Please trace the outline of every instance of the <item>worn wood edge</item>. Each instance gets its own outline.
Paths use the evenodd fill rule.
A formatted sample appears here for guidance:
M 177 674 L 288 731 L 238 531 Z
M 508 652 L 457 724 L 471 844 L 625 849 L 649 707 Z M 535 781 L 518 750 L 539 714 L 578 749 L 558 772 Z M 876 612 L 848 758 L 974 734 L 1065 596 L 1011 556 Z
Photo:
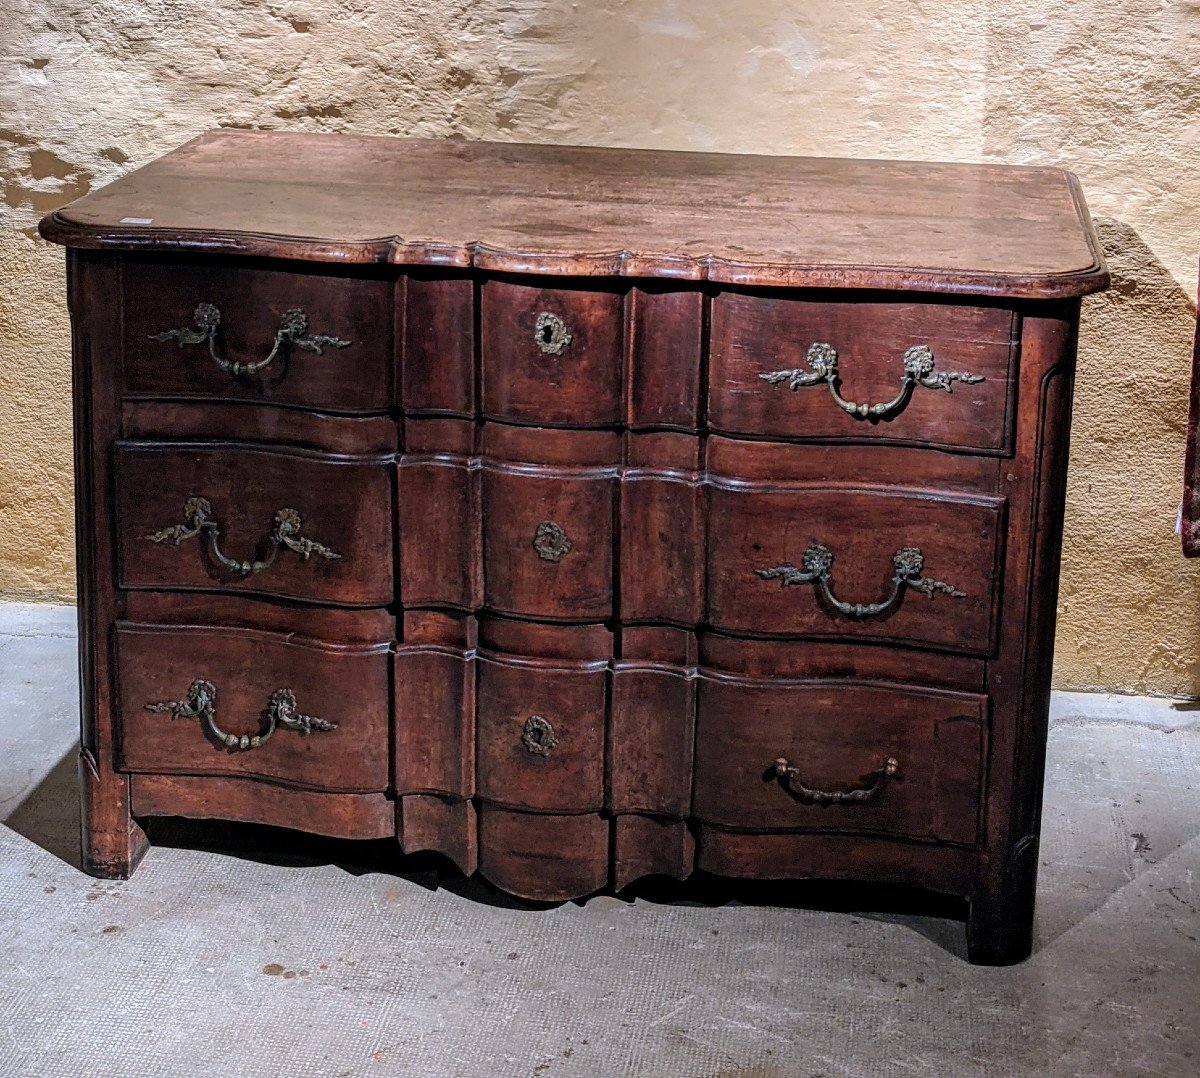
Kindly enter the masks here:
M 977 849 L 947 843 L 923 842 L 899 836 L 860 835 L 846 832 L 829 833 L 802 831 L 738 832 L 693 818 L 696 840 L 696 868 L 701 871 L 731 878 L 789 880 L 849 880 L 863 885 L 879 882 L 913 885 L 938 893 L 969 898 L 974 870 L 979 857 Z M 778 864 L 778 873 L 763 872 L 763 861 Z
M 602 797 L 597 803 L 582 807 L 577 805 L 566 807 L 553 806 L 549 807 L 532 805 L 521 799 L 506 799 L 496 796 L 487 796 L 476 793 L 470 799 L 477 807 L 502 809 L 522 816 L 563 818 L 599 816 L 608 818 L 614 815 Z M 426 793 L 444 797 L 455 795 L 434 789 L 423 789 L 405 790 L 405 796 L 414 793 Z
M 1111 285 L 1111 275 L 1108 269 L 1104 250 L 1090 213 L 1080 179 L 1072 172 L 1063 170 L 1063 174 L 1073 201 L 1085 239 L 1092 254 L 1094 267 L 1092 271 L 1097 280 L 1097 287 L 1076 295 L 1084 295 L 1094 291 L 1104 291 Z M 1059 298 L 1070 298 L 1066 295 Z
M 336 792 L 301 789 L 272 783 L 273 795 L 269 800 L 256 799 L 250 807 L 245 805 L 244 796 L 249 789 L 263 785 L 258 779 L 223 776 L 136 774 L 129 775 L 132 816 L 176 816 L 195 819 L 213 819 L 280 826 L 334 838 L 363 839 L 392 838 L 395 832 L 393 802 L 380 792 Z M 328 811 L 336 805 L 343 814 Z
M 974 852 L 979 849 L 980 841 L 963 842 L 932 835 L 916 835 L 904 831 L 858 827 L 810 826 L 797 825 L 772 827 L 732 825 L 696 811 L 694 807 L 686 818 L 693 825 L 730 837 L 773 839 L 786 837 L 843 840 L 927 850 L 953 849 L 959 851 Z
M 224 455 L 234 453 L 250 453 L 260 456 L 281 457 L 337 466 L 373 465 L 387 468 L 394 464 L 397 454 L 394 448 L 360 453 L 337 452 L 293 445 L 282 442 L 271 442 L 232 440 L 216 442 L 193 439 L 163 441 L 161 437 L 116 438 L 113 446 L 120 451 L 161 456 L 175 456 L 182 453 L 204 453 L 210 455 Z
M 398 266 L 467 269 L 524 275 L 650 278 L 754 287 L 897 290 L 1041 300 L 1073 298 L 1106 289 L 1111 280 L 1076 177 L 1064 172 L 1094 262 L 1069 273 L 1025 275 L 882 266 L 760 262 L 660 253 L 637 254 L 628 250 L 571 254 L 492 247 L 480 241 L 449 244 L 381 237 L 339 242 L 322 238 L 262 233 L 143 228 L 120 230 L 75 221 L 61 208 L 39 222 L 39 234 L 46 240 L 69 247 L 113 251 L 236 255 L 339 264 L 391 263 Z
M 421 793 L 397 795 L 395 803 L 395 837 L 404 855 L 430 851 L 447 858 L 467 877 L 476 874 L 478 864 L 476 808 L 470 798 Z
M 392 639 L 383 639 L 373 642 L 330 641 L 297 633 L 219 624 L 191 623 L 183 624 L 137 621 L 130 619 L 118 619 L 112 624 L 116 634 L 153 636 L 188 634 L 219 634 L 226 638 L 240 638 L 248 640 L 266 640 L 284 647 L 293 647 L 335 655 L 351 656 L 388 655 L 393 647 Z M 170 589 L 157 588 L 140 590 L 166 591 L 187 589 Z
M 155 778 L 193 781 L 202 785 L 229 781 L 239 784 L 238 789 L 243 790 L 261 786 L 271 787 L 273 796 L 281 792 L 336 797 L 347 796 L 356 797 L 387 796 L 386 784 L 345 785 L 317 782 L 305 782 L 281 776 L 273 772 L 245 767 L 234 772 L 193 766 L 181 768 L 157 765 L 153 767 L 139 767 L 126 764 L 122 755 L 119 770 L 132 782 L 136 779 Z M 219 810 L 211 818 L 225 818 Z
M 315 430 L 326 424 L 333 426 L 348 426 L 378 423 L 395 423 L 390 410 L 373 410 L 331 409 L 324 406 L 274 400 L 248 401 L 243 398 L 228 397 L 198 391 L 191 393 L 123 392 L 122 397 L 123 429 L 128 429 L 131 422 L 149 422 L 155 418 L 155 409 L 203 406 L 220 410 L 232 409 L 264 413 L 280 412 L 301 417 L 307 422 L 312 419 Z M 367 456 L 392 451 L 390 441 L 385 449 L 329 449 L 329 453 L 353 456 Z M 161 435 L 133 433 L 124 437 L 124 441 L 153 441 Z M 279 444 L 293 446 L 297 444 L 295 440 L 282 439 Z M 184 435 L 195 441 L 198 435 Z M 474 416 L 461 416 L 470 419 Z

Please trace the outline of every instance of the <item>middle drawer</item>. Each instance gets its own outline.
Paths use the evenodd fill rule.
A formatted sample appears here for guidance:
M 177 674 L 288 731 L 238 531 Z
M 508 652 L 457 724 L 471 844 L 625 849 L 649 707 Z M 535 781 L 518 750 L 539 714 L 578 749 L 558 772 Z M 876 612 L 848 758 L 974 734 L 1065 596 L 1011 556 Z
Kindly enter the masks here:
M 126 441 L 116 444 L 117 527 L 120 587 L 225 591 L 262 594 L 349 606 L 383 606 L 393 597 L 393 455 L 342 456 L 282 447 Z
M 721 482 L 711 484 L 707 551 L 708 623 L 734 633 L 887 641 L 986 656 L 993 648 L 1004 529 L 1004 500 L 982 495 L 878 486 Z

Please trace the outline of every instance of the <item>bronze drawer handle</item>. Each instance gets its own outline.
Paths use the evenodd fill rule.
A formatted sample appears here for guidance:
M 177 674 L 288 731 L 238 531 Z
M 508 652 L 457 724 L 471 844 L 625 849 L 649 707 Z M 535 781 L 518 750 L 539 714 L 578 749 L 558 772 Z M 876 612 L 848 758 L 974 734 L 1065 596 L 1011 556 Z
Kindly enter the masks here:
M 529 753 L 544 757 L 548 756 L 557 746 L 558 740 L 553 727 L 549 721 L 538 715 L 531 715 L 524 725 L 521 741 L 523 746 Z
M 838 354 L 833 346 L 825 342 L 817 342 L 808 347 L 807 358 L 811 371 L 795 368 L 760 373 L 759 378 L 773 385 L 784 383 L 793 391 L 825 381 L 835 403 L 848 414 L 859 419 L 889 418 L 903 410 L 911 396 L 914 386 L 919 385 L 929 389 L 951 392 L 953 382 L 973 384 L 985 381 L 984 377 L 968 373 L 950 371 L 934 373 L 935 359 L 927 345 L 917 345 L 906 350 L 903 357 L 903 373 L 899 391 L 890 402 L 867 405 L 844 400 L 839 391 Z
M 187 499 L 183 510 L 184 522 L 144 536 L 146 540 L 156 543 L 171 541 L 177 546 L 183 541 L 204 533 L 207 537 L 211 554 L 225 568 L 238 575 L 245 577 L 262 572 L 273 564 L 281 547 L 287 547 L 307 561 L 313 553 L 328 560 L 340 559 L 341 555 L 327 547 L 301 535 L 302 520 L 296 509 L 282 508 L 276 511 L 268 538 L 270 549 L 266 557 L 252 561 L 243 561 L 229 557 L 220 550 L 220 527 L 214 519 L 211 503 L 204 497 L 195 496 Z
M 333 336 L 307 334 L 308 317 L 302 308 L 293 308 L 286 311 L 282 318 L 270 352 L 264 359 L 251 363 L 231 362 L 217 353 L 217 342 L 221 317 L 219 309 L 211 304 L 202 301 L 196 308 L 194 315 L 195 328 L 185 327 L 148 335 L 150 340 L 161 342 L 174 339 L 181 347 L 207 342 L 209 354 L 218 367 L 234 376 L 252 376 L 267 368 L 277 357 L 285 344 L 293 344 L 302 349 L 322 355 L 325 347 L 346 348 L 352 342 Z
M 574 337 L 567 331 L 566 325 L 562 318 L 550 312 L 541 312 L 536 319 L 534 335 L 534 339 L 542 353 L 560 356 L 571 343 Z
M 216 722 L 216 686 L 207 680 L 197 679 L 188 687 L 186 699 L 145 704 L 145 710 L 157 713 L 170 713 L 173 718 L 199 718 L 208 728 L 214 737 L 228 748 L 238 751 L 246 751 L 259 747 L 267 741 L 279 726 L 297 731 L 304 737 L 313 731 L 329 732 L 337 729 L 338 724 L 296 712 L 297 702 L 292 689 L 278 689 L 271 694 L 265 714 L 265 727 L 255 736 L 225 733 Z
M 786 758 L 775 759 L 772 769 L 774 774 L 780 781 L 785 790 L 801 800 L 820 805 L 863 803 L 874 798 L 899 771 L 899 761 L 893 757 L 887 757 L 882 767 L 871 773 L 862 785 L 844 790 L 827 791 L 808 787 L 800 779 L 798 769 L 791 766 Z
M 883 614 L 898 604 L 906 588 L 911 588 L 933 598 L 936 592 L 942 592 L 954 598 L 965 598 L 965 593 L 944 582 L 922 576 L 924 560 L 919 548 L 900 547 L 893 556 L 894 573 L 891 581 L 892 593 L 882 601 L 870 604 L 848 603 L 836 598 L 831 589 L 831 569 L 834 557 L 829 549 L 819 544 L 813 544 L 806 549 L 802 560 L 803 570 L 789 564 L 755 570 L 756 575 L 765 580 L 780 579 L 783 587 L 813 583 L 818 587 L 827 602 L 838 612 L 853 619 L 865 619 Z

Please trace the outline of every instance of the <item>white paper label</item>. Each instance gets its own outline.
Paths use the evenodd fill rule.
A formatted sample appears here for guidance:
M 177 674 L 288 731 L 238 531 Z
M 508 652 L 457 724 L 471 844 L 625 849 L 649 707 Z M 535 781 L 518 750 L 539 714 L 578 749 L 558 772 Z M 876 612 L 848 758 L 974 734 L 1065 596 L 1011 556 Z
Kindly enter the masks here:
M 153 222 L 153 218 L 125 217 L 120 220 L 120 224 L 137 225 L 151 225 Z

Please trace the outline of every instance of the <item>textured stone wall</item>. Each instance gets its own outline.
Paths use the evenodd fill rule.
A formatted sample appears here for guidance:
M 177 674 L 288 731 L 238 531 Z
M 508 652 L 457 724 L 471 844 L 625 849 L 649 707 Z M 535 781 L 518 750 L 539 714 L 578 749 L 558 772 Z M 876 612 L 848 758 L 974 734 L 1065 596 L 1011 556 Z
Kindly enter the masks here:
M 1062 164 L 1080 173 L 1109 251 L 1116 287 L 1085 305 L 1055 677 L 1061 686 L 1200 695 L 1200 566 L 1182 562 L 1172 531 L 1181 475 L 1189 351 L 1200 221 L 1200 2 L 1163 0 L 870 0 L 636 0 L 581 3 L 519 0 L 6 0 L 0 19 L 0 218 L 0 595 L 68 599 L 71 595 L 68 333 L 59 250 L 35 239 L 37 217 L 206 129 L 221 125 L 764 152 Z

